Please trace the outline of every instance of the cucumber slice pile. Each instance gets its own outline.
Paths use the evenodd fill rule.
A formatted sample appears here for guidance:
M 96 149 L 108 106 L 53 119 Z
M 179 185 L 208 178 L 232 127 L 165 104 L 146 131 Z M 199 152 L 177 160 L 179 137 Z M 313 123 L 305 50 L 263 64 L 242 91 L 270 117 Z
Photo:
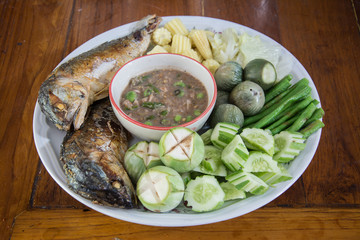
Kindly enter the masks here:
M 201 212 L 211 211 L 217 209 L 222 206 L 224 202 L 225 194 L 216 178 L 212 176 L 205 175 L 190 181 L 187 185 L 184 196 L 184 200 L 186 203 L 186 205 L 192 207 L 192 211 Z
M 303 134 L 296 132 L 283 131 L 278 134 L 274 136 L 276 153 L 274 156 L 274 160 L 285 163 L 291 161 L 297 156 L 299 155 L 301 151 L 305 148 L 306 144 L 305 143 L 306 138 L 303 137 Z
M 213 130 L 211 136 L 211 141 L 213 145 L 221 149 L 225 148 L 232 140 L 238 132 L 240 128 L 240 126 L 232 123 L 218 123 Z

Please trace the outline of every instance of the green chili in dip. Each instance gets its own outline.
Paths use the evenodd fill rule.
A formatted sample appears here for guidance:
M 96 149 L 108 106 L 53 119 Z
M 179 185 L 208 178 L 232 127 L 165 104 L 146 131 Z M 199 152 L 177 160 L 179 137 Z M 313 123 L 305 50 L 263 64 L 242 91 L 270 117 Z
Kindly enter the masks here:
M 194 119 L 204 112 L 208 104 L 208 95 L 204 86 L 199 80 L 186 72 L 172 69 L 160 69 L 145 73 L 136 77 L 132 78 L 122 94 L 120 105 L 123 111 L 131 118 L 142 123 L 153 126 L 160 126 L 164 127 L 180 125 L 190 121 Z

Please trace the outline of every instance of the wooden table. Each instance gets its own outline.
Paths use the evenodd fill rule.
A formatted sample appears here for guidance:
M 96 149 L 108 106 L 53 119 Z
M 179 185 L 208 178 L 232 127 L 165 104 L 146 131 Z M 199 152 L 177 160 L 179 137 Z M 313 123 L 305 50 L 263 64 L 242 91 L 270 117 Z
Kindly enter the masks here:
M 360 0 L 324 0 L 280 1 L 262 0 L 250 1 L 191 0 L 175 1 L 137 0 L 119 1 L 71 0 L 67 1 L 45 0 L 24 1 L 2 0 L 0 4 L 0 105 L 1 115 L 0 134 L 1 138 L 0 147 L 0 239 L 13 239 L 240 239 L 244 238 L 275 239 L 359 239 L 360 233 L 360 96 L 360 35 L 359 28 Z M 151 227 L 125 222 L 105 216 L 90 209 L 73 199 L 54 182 L 42 164 L 35 149 L 32 131 L 32 117 L 40 85 L 57 64 L 68 54 L 85 41 L 107 30 L 137 20 L 152 12 L 160 16 L 173 15 L 198 15 L 224 19 L 248 26 L 265 34 L 282 44 L 302 63 L 311 76 L 318 90 L 326 115 L 324 119 L 325 124 L 318 149 L 309 167 L 298 181 L 285 193 L 267 205 L 251 213 L 227 221 L 201 226 L 178 228 Z

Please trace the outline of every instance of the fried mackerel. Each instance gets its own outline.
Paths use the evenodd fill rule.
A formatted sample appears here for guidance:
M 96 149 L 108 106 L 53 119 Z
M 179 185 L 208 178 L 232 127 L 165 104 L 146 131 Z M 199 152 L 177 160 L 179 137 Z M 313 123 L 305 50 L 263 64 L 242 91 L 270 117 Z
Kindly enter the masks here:
M 162 19 L 154 15 L 146 17 L 138 22 L 134 31 L 127 36 L 104 43 L 99 46 L 68 61 L 57 67 L 43 83 L 39 92 L 38 101 L 42 111 L 46 116 L 58 129 L 69 131 L 72 125 L 78 130 L 84 122 L 88 108 L 93 102 L 104 98 L 108 96 L 109 84 L 112 78 L 118 69 L 127 62 L 144 54 L 149 46 L 151 39 L 151 33 L 156 29 Z
M 69 131 L 65 137 L 61 146 L 60 158 L 69 186 L 73 191 L 95 203 L 110 206 L 124 208 L 132 208 L 137 206 L 137 200 L 134 188 L 128 175 L 123 166 L 123 160 L 128 145 L 127 132 L 120 124 L 113 111 L 109 99 L 104 99 L 93 104 L 90 111 L 89 115 L 84 124 L 79 130 Z

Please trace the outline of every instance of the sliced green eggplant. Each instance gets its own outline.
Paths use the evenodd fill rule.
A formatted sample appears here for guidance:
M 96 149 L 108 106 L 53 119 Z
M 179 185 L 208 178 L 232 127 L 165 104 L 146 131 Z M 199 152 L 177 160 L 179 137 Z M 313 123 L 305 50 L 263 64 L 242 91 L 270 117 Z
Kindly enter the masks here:
M 159 147 L 158 143 L 152 142 L 140 141 L 129 148 L 126 153 L 124 158 L 124 162 L 125 168 L 129 175 L 133 183 L 136 184 L 138 180 L 142 173 L 146 171 L 146 169 L 163 164 L 159 156 Z
M 141 176 L 137 184 L 137 195 L 141 203 L 148 209 L 155 212 L 167 212 L 177 207 L 182 200 L 184 193 L 185 186 L 182 177 L 174 169 L 164 166 L 156 166 L 145 171 Z
M 159 155 L 164 165 L 172 168 L 181 173 L 187 172 L 192 170 L 199 165 L 204 157 L 204 152 L 205 152 L 203 140 L 201 138 L 196 132 L 184 127 L 176 127 L 167 131 L 161 138 L 159 144 Z
M 264 90 L 266 90 L 272 87 L 275 83 L 277 79 L 277 75 L 276 70 L 272 63 L 264 59 L 254 59 L 248 63 L 244 69 L 244 80 L 248 81 L 246 80 L 252 81 L 256 83 Z

